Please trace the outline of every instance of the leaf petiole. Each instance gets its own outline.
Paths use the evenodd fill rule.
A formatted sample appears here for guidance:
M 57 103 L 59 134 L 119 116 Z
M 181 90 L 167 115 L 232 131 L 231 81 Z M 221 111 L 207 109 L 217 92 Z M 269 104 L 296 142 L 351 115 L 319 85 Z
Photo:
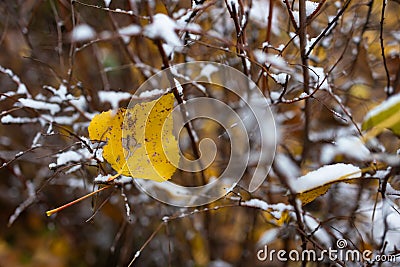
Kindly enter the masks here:
M 93 195 L 111 187 L 111 185 L 107 185 L 97 190 L 83 196 L 64 205 L 54 209 L 47 211 L 46 210 L 46 215 L 49 216 L 62 210 L 79 202 Z

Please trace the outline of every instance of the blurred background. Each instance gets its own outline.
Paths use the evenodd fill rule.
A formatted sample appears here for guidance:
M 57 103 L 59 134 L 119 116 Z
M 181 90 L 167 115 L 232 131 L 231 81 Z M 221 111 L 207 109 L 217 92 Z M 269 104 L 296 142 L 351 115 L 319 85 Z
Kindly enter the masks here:
M 397 172 L 364 174 L 377 178 L 367 182 L 352 184 L 335 184 L 327 193 L 304 207 L 302 217 L 295 216 L 287 187 L 287 179 L 300 176 L 325 164 L 340 162 L 351 163 L 363 169 L 371 165 L 371 160 L 341 150 L 326 156 L 327 147 L 343 136 L 358 136 L 364 116 L 372 108 L 400 90 L 400 5 L 398 1 L 386 1 L 386 7 L 379 1 L 307 1 L 307 26 L 298 21 L 299 1 L 258 0 L 216 1 L 182 1 L 168 0 L 130 1 L 6 0 L 0 2 L 0 103 L 1 107 L 0 142 L 0 266 L 127 266 L 136 255 L 135 266 L 301 266 L 300 262 L 262 262 L 256 258 L 257 251 L 266 244 L 272 249 L 300 249 L 301 244 L 317 249 L 333 246 L 338 237 L 348 237 L 356 248 L 380 252 L 387 232 L 392 237 L 388 244 L 398 243 L 398 229 L 385 228 L 371 215 L 378 200 L 379 178 L 388 177 L 392 190 L 399 189 Z M 107 163 L 99 161 L 89 148 L 87 127 L 94 114 L 114 108 L 111 99 L 100 98 L 101 92 L 114 92 L 119 106 L 125 108 L 129 101 L 125 93 L 132 94 L 149 77 L 165 67 L 194 60 L 218 62 L 234 67 L 256 82 L 271 103 L 279 129 L 279 143 L 273 168 L 264 184 L 252 195 L 238 185 L 224 198 L 198 209 L 172 207 L 156 201 L 140 191 L 132 184 L 113 187 L 49 217 L 44 212 L 78 198 L 96 189 L 94 178 L 100 173 L 113 173 Z M 384 153 L 389 157 L 398 155 L 399 139 L 393 132 L 385 130 L 367 146 L 369 153 Z M 221 135 L 221 129 L 214 125 L 198 123 L 196 130 L 200 137 Z M 263 208 L 240 204 L 254 198 L 273 204 L 284 203 L 288 209 Z M 220 155 L 217 163 L 207 170 L 206 177 L 218 176 L 226 165 L 226 157 Z M 302 48 L 309 65 L 309 82 L 305 90 Z M 48 105 L 43 107 L 21 103 L 20 99 L 32 99 Z M 301 46 L 299 35 L 301 28 L 307 28 L 306 47 Z M 164 27 L 155 23 L 155 14 L 165 14 Z M 190 88 L 184 93 L 187 100 L 200 93 Z M 383 229 L 385 234 L 371 235 L 372 226 Z M 330 266 L 331 261 L 312 263 L 307 266 Z M 219 88 L 209 87 L 209 93 L 217 95 L 221 93 Z M 156 34 L 147 30 L 153 23 L 160 31 Z M 312 97 L 298 99 L 304 92 Z M 229 143 L 221 143 L 219 148 L 226 149 Z M 383 7 L 385 18 L 383 27 L 381 17 Z M 175 179 L 185 181 L 177 172 Z M 186 152 L 193 156 L 189 146 Z

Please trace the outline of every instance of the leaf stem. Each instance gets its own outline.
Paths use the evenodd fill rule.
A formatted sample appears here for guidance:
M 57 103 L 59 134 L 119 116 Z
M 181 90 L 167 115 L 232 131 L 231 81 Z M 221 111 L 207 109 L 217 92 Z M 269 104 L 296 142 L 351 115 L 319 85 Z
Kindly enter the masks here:
M 83 196 L 64 205 L 54 209 L 47 211 L 46 210 L 46 215 L 49 216 L 62 210 L 79 202 L 89 197 L 102 191 L 111 187 L 111 185 L 108 185 L 90 193 Z

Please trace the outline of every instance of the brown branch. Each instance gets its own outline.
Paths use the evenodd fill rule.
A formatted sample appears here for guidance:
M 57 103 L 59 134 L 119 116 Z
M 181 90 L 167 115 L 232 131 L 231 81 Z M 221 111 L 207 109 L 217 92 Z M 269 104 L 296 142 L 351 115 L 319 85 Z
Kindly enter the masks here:
M 354 54 L 356 55 L 352 65 L 351 69 L 354 69 L 357 62 L 357 57 L 359 53 L 360 48 L 362 41 L 363 36 L 368 27 L 369 22 L 371 17 L 374 0 L 370 0 L 367 5 L 368 7 L 368 9 L 365 22 L 362 29 L 359 37 L 360 39 L 360 41 L 356 43 L 356 49 L 357 53 Z
M 230 6 L 228 2 L 230 0 L 225 0 L 225 3 L 227 7 L 227 9 L 234 23 L 236 34 L 236 52 L 239 54 L 243 55 L 247 55 L 245 48 L 247 46 L 246 42 L 245 31 L 244 27 L 247 25 L 241 25 L 242 18 L 246 15 L 241 13 L 243 12 L 239 12 L 239 8 L 234 5 Z M 243 68 L 243 73 L 247 76 L 249 76 L 249 70 L 246 62 L 246 58 L 242 57 L 241 56 L 241 60 Z M 239 0 L 240 4 L 241 5 L 242 5 L 241 1 Z M 243 10 L 243 7 L 240 9 Z
M 289 3 L 288 0 L 285 0 L 283 1 L 286 6 L 290 19 L 292 24 L 295 29 L 296 33 L 298 30 L 298 26 L 294 17 L 292 10 L 292 8 L 291 8 Z
M 270 0 L 269 5 L 268 21 L 265 41 L 267 44 L 267 45 L 264 49 L 263 47 L 264 52 L 268 54 L 268 51 L 271 38 L 272 21 L 273 15 L 274 0 Z M 271 96 L 270 92 L 269 83 L 269 79 L 268 75 L 264 78 L 266 93 L 268 93 L 269 98 Z M 263 75 L 263 71 L 261 71 L 258 80 L 265 75 Z M 268 68 L 267 68 L 268 70 L 270 69 Z
M 322 32 L 310 46 L 308 51 L 306 55 L 308 56 L 314 48 L 326 35 L 332 28 L 343 14 L 348 7 L 352 0 L 347 0 L 344 5 L 343 7 L 338 13 L 332 20 L 333 21 L 329 22 L 327 26 Z
M 63 22 L 58 13 L 57 9 L 55 5 L 54 0 L 52 0 L 51 2 L 50 0 L 50 5 L 53 12 L 56 24 L 57 34 L 57 48 L 56 48 L 59 58 L 60 66 L 62 70 L 63 73 L 64 71 L 65 65 L 64 61 L 63 52 L 63 41 L 62 30 L 61 28 L 63 24 Z
M 385 71 L 387 83 L 386 91 L 387 97 L 390 97 L 393 93 L 394 90 L 391 89 L 391 82 L 390 75 L 385 54 L 384 40 L 383 36 L 384 24 L 385 14 L 386 4 L 386 0 L 383 0 L 381 12 L 380 27 L 380 33 L 379 37 L 380 41 L 381 52 L 383 60 L 383 63 Z
M 310 94 L 309 81 L 310 79 L 308 61 L 308 57 L 306 49 L 307 45 L 307 23 L 306 8 L 306 4 L 305 0 L 299 0 L 299 28 L 298 30 L 300 42 L 300 52 L 302 65 L 303 81 L 304 91 L 307 95 Z M 304 113 L 305 117 L 304 135 L 303 142 L 302 161 L 305 162 L 307 158 L 308 154 L 308 150 L 311 143 L 309 136 L 310 127 L 311 121 L 311 117 L 310 100 L 308 97 L 305 101 Z

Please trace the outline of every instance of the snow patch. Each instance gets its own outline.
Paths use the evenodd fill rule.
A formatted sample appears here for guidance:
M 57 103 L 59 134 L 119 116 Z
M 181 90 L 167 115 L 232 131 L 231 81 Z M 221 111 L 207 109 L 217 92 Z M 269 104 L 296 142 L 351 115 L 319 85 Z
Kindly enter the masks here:
M 110 6 L 112 0 L 104 0 L 104 3 L 107 8 Z
M 24 98 L 21 98 L 17 100 L 25 107 L 34 108 L 32 109 L 41 110 L 47 110 L 53 115 L 58 112 L 60 111 L 60 107 L 58 104 L 54 104 L 36 100 Z
M 20 124 L 29 123 L 33 123 L 37 122 L 37 118 L 19 117 L 14 117 L 11 115 L 6 115 L 1 118 L 1 123 L 6 124 Z
M 330 144 L 326 145 L 322 148 L 321 155 L 321 163 L 328 163 L 332 161 L 336 155 L 341 155 L 339 154 L 345 155 L 352 159 L 360 161 L 366 161 L 371 158 L 371 154 L 367 147 L 363 143 L 360 139 L 354 136 L 342 136 L 344 137 L 339 137 L 336 141 L 334 145 Z
M 113 176 L 111 175 L 105 175 L 99 174 L 99 175 L 95 177 L 94 182 L 97 183 L 105 183 L 109 181 L 107 180 Z
M 100 102 L 104 103 L 106 102 L 110 103 L 111 107 L 111 108 L 115 110 L 119 108 L 119 102 L 122 100 L 130 99 L 132 96 L 130 93 L 126 92 L 106 91 L 100 91 L 99 90 L 98 95 Z
M 137 25 L 133 24 L 130 25 L 122 28 L 121 27 L 118 31 L 119 35 L 121 36 L 124 42 L 125 43 L 129 43 L 130 39 L 130 35 L 131 36 L 137 35 L 141 33 L 141 27 Z
M 258 63 L 263 64 L 267 61 L 268 58 L 266 53 L 261 50 L 258 49 L 253 52 L 256 60 Z
M 161 13 L 159 13 L 153 16 L 153 22 L 144 28 L 144 35 L 152 39 L 160 38 L 168 44 L 176 46 L 181 46 L 183 45 L 181 41 L 175 31 L 178 27 L 175 21 L 166 15 Z
M 322 167 L 314 171 L 312 171 L 301 177 L 295 180 L 291 181 L 291 187 L 296 193 L 300 193 L 325 185 L 325 184 L 339 180 L 343 180 L 355 178 L 360 178 L 362 173 L 359 167 L 350 164 L 338 163 L 339 164 L 327 165 Z M 342 176 L 346 176 L 345 178 Z
M 278 74 L 270 74 L 271 77 L 278 83 L 282 85 L 284 85 L 286 83 L 286 79 L 290 80 L 290 75 L 285 73 L 280 73 Z
M 77 25 L 73 30 L 71 34 L 71 40 L 75 42 L 79 42 L 88 41 L 93 39 L 96 37 L 96 33 L 94 29 L 88 25 L 86 24 L 79 24 L 81 25 Z
M 165 90 L 161 89 L 153 89 L 155 90 L 150 90 L 142 92 L 139 94 L 139 98 L 150 98 L 155 96 L 159 96 L 165 93 Z

